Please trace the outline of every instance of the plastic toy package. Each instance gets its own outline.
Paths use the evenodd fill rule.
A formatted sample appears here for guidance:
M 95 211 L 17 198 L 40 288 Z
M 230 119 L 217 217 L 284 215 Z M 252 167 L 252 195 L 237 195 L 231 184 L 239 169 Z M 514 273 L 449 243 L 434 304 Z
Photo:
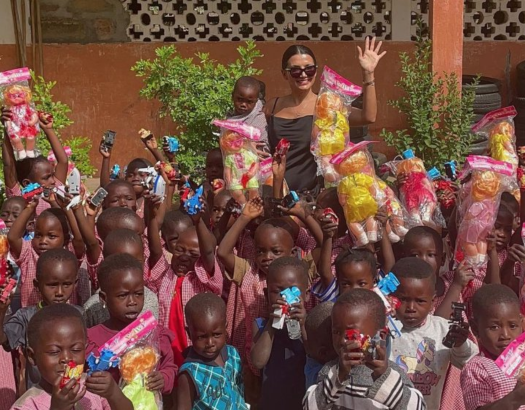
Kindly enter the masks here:
M 301 293 L 299 289 L 294 286 L 281 291 L 281 298 L 287 303 L 274 311 L 274 315 L 278 315 L 281 317 L 273 319 L 272 327 L 276 329 L 282 329 L 286 323 L 289 338 L 292 340 L 300 339 L 302 335 L 300 325 L 298 321 L 289 317 L 291 310 L 291 305 L 301 301 L 300 297 Z
M 512 341 L 505 349 L 495 361 L 495 363 L 502 371 L 506 376 L 518 379 L 521 383 L 525 383 L 525 333 L 523 333 Z
M 429 225 L 437 228 L 441 225 L 442 221 L 436 214 L 438 200 L 432 183 L 427 174 L 423 161 L 419 158 L 415 157 L 413 151 L 409 149 L 403 152 L 403 159 L 398 162 L 393 162 L 393 169 L 396 176 L 405 175 L 407 178 L 406 182 L 400 188 L 400 199 L 407 213 L 407 228 L 411 228 L 416 226 Z
M 333 156 L 343 151 L 349 143 L 349 128 L 348 117 L 351 110 L 351 103 L 360 96 L 362 92 L 362 88 L 352 83 L 344 78 L 325 65 L 321 78 L 321 86 L 316 103 L 311 145 L 311 150 L 317 160 L 319 173 L 322 174 L 327 182 L 332 183 L 336 181 L 337 177 L 333 166 L 330 162 Z
M 477 134 L 488 139 L 489 156 L 496 160 L 510 163 L 516 172 L 519 162 L 519 160 L 516 148 L 516 142 L 514 122 L 514 117 L 518 114 L 514 106 L 509 106 L 491 112 L 487 114 L 477 123 L 472 127 L 472 131 Z
M 261 136 L 260 130 L 237 121 L 223 120 L 214 120 L 213 124 L 221 128 L 220 146 L 223 155 L 224 167 L 224 179 L 226 183 L 226 188 L 230 190 L 232 196 L 236 201 L 242 205 L 247 202 L 246 193 L 249 199 L 253 199 L 259 195 L 259 159 L 253 142 L 259 141 Z
M 35 149 L 36 145 L 36 137 L 40 130 L 39 123 L 39 116 L 32 99 L 32 93 L 29 85 L 30 73 L 28 68 L 21 68 L 0 73 L 0 93 L 1 99 L 0 104 L 11 110 L 14 119 L 5 122 L 6 132 L 10 139 L 17 160 L 21 160 L 27 157 L 33 158 L 36 157 Z M 25 148 L 23 141 L 25 139 Z
M 355 144 L 350 143 L 349 147 L 342 152 L 333 156 L 330 162 L 340 178 L 337 188 L 339 201 L 344 211 L 347 226 L 356 247 L 361 247 L 380 240 L 380 232 L 378 222 L 375 217 L 378 211 L 386 202 L 387 198 L 376 177 L 373 160 L 366 147 L 368 140 Z
M 395 243 L 399 242 L 406 234 L 408 230 L 405 226 L 405 212 L 402 205 L 392 189 L 382 180 L 376 177 L 376 179 L 380 188 L 386 197 L 383 207 L 387 214 L 389 219 L 386 225 L 386 232 L 390 242 Z
M 475 268 L 479 268 L 486 264 L 487 256 L 487 235 L 493 230 L 502 192 L 506 190 L 513 178 L 513 168 L 510 163 L 497 161 L 489 157 L 481 156 L 468 156 L 465 164 L 462 177 L 464 182 L 459 191 L 458 218 L 458 230 L 455 253 L 456 266 L 464 260 L 469 265 Z
M 158 325 L 157 321 L 151 312 L 148 310 L 98 349 L 99 358 L 89 356 L 87 362 L 101 367 L 96 370 L 106 370 L 118 364 L 121 376 L 121 387 L 124 394 L 133 404 L 135 410 L 153 410 L 162 409 L 162 399 L 159 392 L 151 392 L 146 389 L 147 376 L 156 369 L 160 358 L 158 342 Z

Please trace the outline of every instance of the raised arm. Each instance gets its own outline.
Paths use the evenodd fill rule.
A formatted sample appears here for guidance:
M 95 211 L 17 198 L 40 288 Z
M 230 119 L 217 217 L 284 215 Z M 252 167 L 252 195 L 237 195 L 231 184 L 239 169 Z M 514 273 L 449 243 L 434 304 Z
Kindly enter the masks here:
M 203 206 L 199 213 L 191 216 L 191 218 L 196 228 L 198 239 L 202 263 L 207 273 L 212 277 L 215 273 L 215 258 L 216 238 L 203 221 L 202 217 L 206 212 L 206 203 L 204 201 Z
M 223 264 L 227 271 L 233 273 L 235 265 L 235 256 L 233 252 L 237 241 L 248 224 L 263 213 L 263 200 L 259 197 L 247 202 L 241 215 L 226 234 L 220 244 L 217 253 L 219 259 Z
M 86 248 L 86 256 L 89 264 L 94 265 L 98 262 L 100 255 L 102 251 L 98 240 L 95 233 L 95 225 L 91 223 L 84 213 L 82 206 L 78 206 L 74 208 L 73 213 L 76 220 L 82 238 L 85 244 Z
M 100 170 L 100 186 L 105 187 L 110 183 L 110 170 L 111 150 L 104 145 L 102 140 L 99 146 L 99 152 L 102 157 L 102 162 Z
M 153 268 L 163 256 L 163 250 L 160 238 L 159 230 L 159 225 L 157 217 L 162 200 L 162 198 L 158 196 L 148 194 L 144 196 L 145 200 L 145 218 L 147 225 L 147 232 L 150 252 L 149 263 L 150 268 Z
M 53 121 L 51 117 L 47 118 L 43 118 L 46 116 L 40 116 L 40 126 L 49 142 L 52 150 L 55 156 L 57 163 L 55 169 L 55 176 L 60 182 L 65 183 L 67 175 L 68 167 L 68 158 L 64 149 L 60 141 L 53 128 Z
M 26 230 L 26 226 L 31 217 L 35 211 L 36 207 L 38 203 L 38 199 L 35 196 L 28 204 L 20 214 L 18 218 L 14 222 L 7 236 L 11 253 L 14 259 L 19 259 L 22 248 L 23 242 L 23 237 Z

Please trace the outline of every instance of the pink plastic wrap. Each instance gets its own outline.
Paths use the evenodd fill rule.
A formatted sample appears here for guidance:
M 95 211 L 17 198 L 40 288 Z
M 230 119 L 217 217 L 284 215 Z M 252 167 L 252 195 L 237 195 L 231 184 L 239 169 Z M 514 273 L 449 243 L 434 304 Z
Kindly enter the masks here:
M 357 144 L 352 144 L 341 153 L 333 156 L 331 163 L 340 177 L 337 188 L 339 201 L 343 209 L 348 228 L 356 246 L 361 247 L 376 242 L 380 239 L 378 223 L 375 217 L 379 209 L 386 201 L 386 195 L 379 185 L 375 173 L 373 160 L 366 147 L 368 140 Z
M 311 146 L 311 150 L 317 160 L 319 169 L 327 182 L 335 182 L 337 178 L 333 167 L 330 163 L 331 158 L 345 149 L 349 141 L 349 128 L 348 117 L 351 110 L 351 103 L 362 94 L 362 88 L 352 83 L 344 78 L 325 65 L 321 78 L 321 88 L 316 103 Z
M 495 361 L 495 363 L 502 371 L 506 376 L 518 379 L 521 383 L 525 383 L 525 333 L 523 333 L 512 341 L 505 349 Z
M 31 90 L 29 87 L 30 74 L 28 68 L 22 68 L 0 73 L 0 95 L 2 99 L 1 104 L 10 109 L 13 116 L 13 119 L 5 123 L 6 130 L 18 160 L 28 157 L 35 157 L 35 139 L 40 130 L 38 113 L 33 103 Z M 27 141 L 24 148 L 23 140 Z
M 469 265 L 475 268 L 481 267 L 486 263 L 487 247 L 487 235 L 493 230 L 502 192 L 506 190 L 513 173 L 512 165 L 508 163 L 494 160 L 490 157 L 478 156 L 468 156 L 466 163 L 463 179 L 470 175 L 470 179 L 462 185 L 459 194 L 458 216 L 459 220 L 455 254 L 455 261 L 457 265 L 464 260 Z
M 213 124 L 221 128 L 220 146 L 223 154 L 224 170 L 224 179 L 226 183 L 226 188 L 230 190 L 232 197 L 240 204 L 245 204 L 247 201 L 245 193 L 248 194 L 249 199 L 256 198 L 259 194 L 259 172 L 260 168 L 259 159 L 253 142 L 259 141 L 261 136 L 260 130 L 238 121 L 221 120 L 214 120 Z

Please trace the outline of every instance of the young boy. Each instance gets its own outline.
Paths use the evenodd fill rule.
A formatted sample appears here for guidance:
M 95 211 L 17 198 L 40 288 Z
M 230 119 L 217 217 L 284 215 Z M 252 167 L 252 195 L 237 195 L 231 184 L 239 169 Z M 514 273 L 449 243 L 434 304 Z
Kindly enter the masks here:
M 461 373 L 461 384 L 466 410 L 485 410 L 518 409 L 525 408 L 525 385 L 505 375 L 499 367 L 495 365 L 494 361 L 504 350 L 507 346 L 523 332 L 523 318 L 520 312 L 519 300 L 512 290 L 501 284 L 491 284 L 484 286 L 476 292 L 472 300 L 473 308 L 472 329 L 478 340 L 480 347 L 480 354 L 471 359 L 464 367 Z
M 404 372 L 395 364 L 387 360 L 385 347 L 380 342 L 376 348 L 376 357 L 369 354 L 365 355 L 361 350 L 361 343 L 356 340 L 348 340 L 347 331 L 353 329 L 364 335 L 374 336 L 384 329 L 386 321 L 384 304 L 379 296 L 367 289 L 353 289 L 339 297 L 332 310 L 332 328 L 333 346 L 340 358 L 326 364 L 319 374 L 318 383 L 308 389 L 302 405 L 305 410 L 352 409 L 398 409 L 421 410 L 426 408 L 424 400 L 420 392 L 413 388 L 412 384 Z
M 261 87 L 260 82 L 253 77 L 243 76 L 236 81 L 232 95 L 234 107 L 234 113 L 229 119 L 241 121 L 248 125 L 258 128 L 261 132 L 261 139 L 257 145 L 259 150 L 265 152 L 269 152 L 267 132 L 267 124 L 265 115 L 263 111 L 263 103 L 259 99 Z
M 279 408 L 294 409 L 300 409 L 305 390 L 304 370 L 306 358 L 303 342 L 306 338 L 304 323 L 306 312 L 304 305 L 306 292 L 308 288 L 308 268 L 307 263 L 291 256 L 276 259 L 270 264 L 267 276 L 269 319 L 259 318 L 252 324 L 254 337 L 251 353 L 252 362 L 255 367 L 263 370 L 262 379 L 261 399 L 258 408 L 262 410 L 267 410 Z M 281 309 L 286 303 L 280 292 L 293 287 L 299 288 L 300 294 L 300 302 L 291 304 L 289 312 L 289 320 L 295 321 L 297 334 L 291 334 L 290 323 L 285 323 L 282 329 L 276 330 L 273 326 L 273 321 L 282 315 L 275 315 L 275 311 Z
M 439 409 L 446 374 L 449 364 L 461 369 L 469 359 L 479 352 L 474 343 L 467 339 L 469 332 L 469 328 L 466 322 L 460 329 L 452 330 L 450 335 L 455 343 L 451 349 L 443 345 L 443 340 L 449 331 L 449 325 L 448 321 L 440 317 L 429 315 L 433 308 L 436 278 L 432 267 L 422 259 L 415 257 L 407 257 L 397 262 L 391 270 L 401 283 L 394 295 L 401 301 L 396 318 L 402 323 L 402 338 L 397 338 L 392 341 L 391 359 L 405 371 L 416 387 L 425 397 L 428 407 L 432 409 Z
M 0 343 L 6 351 L 14 351 L 19 350 L 20 354 L 26 355 L 26 332 L 29 321 L 42 307 L 55 304 L 63 304 L 68 302 L 72 295 L 77 281 L 78 260 L 72 253 L 64 249 L 53 249 L 46 252 L 38 259 L 36 267 L 36 277 L 34 284 L 42 298 L 41 302 L 36 305 L 21 308 L 5 322 L 5 317 L 10 300 L 5 303 L 0 303 Z M 36 367 L 27 366 L 25 370 L 25 376 L 19 375 L 25 379 L 25 386 L 19 386 L 23 391 L 39 382 L 40 376 Z
M 333 302 L 325 302 L 314 307 L 308 314 L 305 321 L 305 330 L 307 335 L 307 339 L 305 343 L 305 349 L 307 354 L 305 368 L 306 389 L 317 383 L 318 375 L 323 366 L 327 363 L 337 358 L 337 354 L 333 347 L 332 334 L 332 326 L 331 315 L 333 306 Z
M 77 379 L 73 378 L 66 383 L 64 387 L 60 388 L 60 384 L 67 364 L 72 361 L 78 364 L 83 364 L 85 360 L 86 328 L 79 311 L 72 306 L 55 304 L 45 307 L 37 312 L 29 323 L 27 333 L 29 359 L 32 365 L 37 367 L 41 375 L 41 379 L 38 385 L 29 389 L 11 408 L 17 410 L 78 409 L 133 410 L 131 402 L 126 398 L 116 383 L 107 372 L 97 372 L 88 377 L 83 386 Z
M 227 335 L 226 328 L 226 306 L 220 297 L 211 293 L 201 293 L 191 298 L 188 302 L 185 309 L 186 320 L 192 345 L 182 366 L 179 373 L 177 401 L 179 410 L 199 409 L 201 408 L 221 410 L 227 408 L 239 410 L 248 409 L 243 397 L 242 370 L 240 357 L 236 349 L 226 344 Z
M 115 254 L 127 254 L 132 256 L 144 265 L 144 251 L 142 239 L 136 232 L 128 229 L 118 229 L 113 231 L 108 235 L 104 244 L 103 254 L 104 258 L 108 257 Z M 84 317 L 87 327 L 89 328 L 102 323 L 109 319 L 109 312 L 100 301 L 98 290 L 84 305 Z M 158 317 L 158 298 L 152 291 L 145 287 L 144 290 L 144 306 L 142 312 L 151 311 L 157 319 Z

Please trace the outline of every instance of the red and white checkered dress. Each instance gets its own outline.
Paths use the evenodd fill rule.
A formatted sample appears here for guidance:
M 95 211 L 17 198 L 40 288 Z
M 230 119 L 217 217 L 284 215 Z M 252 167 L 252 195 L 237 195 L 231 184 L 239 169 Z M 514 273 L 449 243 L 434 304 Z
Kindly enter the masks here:
M 461 386 L 463 393 L 465 406 L 466 410 L 475 410 L 485 405 L 491 404 L 501 399 L 509 394 L 516 386 L 517 380 L 509 377 L 505 375 L 492 359 L 484 356 L 480 353 L 480 355 L 474 357 L 465 365 L 461 373 Z M 518 409 L 525 410 L 525 404 Z
M 177 276 L 167 261 L 163 256 L 152 270 L 151 274 L 145 282 L 146 286 L 158 295 L 159 303 L 159 324 L 169 329 L 169 322 L 170 310 L 177 280 Z M 213 276 L 209 275 L 204 268 L 200 258 L 195 265 L 195 270 L 187 273 L 183 282 L 182 289 L 182 302 L 183 308 L 192 297 L 200 293 L 211 292 L 221 296 L 222 291 L 223 279 L 220 267 L 216 258 Z M 188 337 L 188 344 L 192 343 Z

